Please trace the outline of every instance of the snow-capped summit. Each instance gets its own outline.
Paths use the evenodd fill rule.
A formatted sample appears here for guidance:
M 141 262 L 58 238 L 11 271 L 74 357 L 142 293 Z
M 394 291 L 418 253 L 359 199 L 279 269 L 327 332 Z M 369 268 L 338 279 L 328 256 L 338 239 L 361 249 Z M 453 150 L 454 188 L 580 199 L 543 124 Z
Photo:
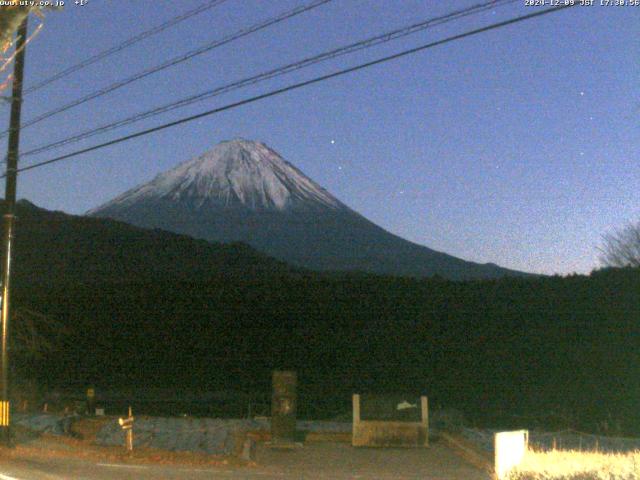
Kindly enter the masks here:
M 311 209 L 324 208 L 337 209 L 346 207 L 324 189 L 310 179 L 263 143 L 241 139 L 222 142 L 209 151 L 198 157 L 185 162 L 166 172 L 159 174 L 150 182 L 126 192 L 100 208 L 89 212 L 91 214 L 106 208 L 120 208 L 138 202 L 161 198 L 177 202 L 187 202 L 196 208 L 210 208 L 216 206 L 230 208 L 236 207 L 259 211 L 266 210 Z
M 210 241 L 227 242 L 244 242 L 263 252 L 292 264 L 318 270 L 365 271 L 386 274 L 420 276 L 440 275 L 452 279 L 497 277 L 510 274 L 520 274 L 495 266 L 468 262 L 405 240 L 382 229 L 342 203 L 263 143 L 240 139 L 221 143 L 206 153 L 157 176 L 149 182 L 124 193 L 106 204 L 91 211 L 89 215 L 116 219 L 141 227 L 162 229 Z

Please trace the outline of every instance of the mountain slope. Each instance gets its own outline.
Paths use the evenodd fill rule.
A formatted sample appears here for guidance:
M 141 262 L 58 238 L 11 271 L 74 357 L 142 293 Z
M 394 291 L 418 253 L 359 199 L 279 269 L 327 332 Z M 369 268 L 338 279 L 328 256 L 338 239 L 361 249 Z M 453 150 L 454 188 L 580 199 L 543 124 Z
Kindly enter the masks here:
M 100 212 L 111 211 L 123 211 L 137 204 L 163 200 L 187 206 L 195 211 L 205 212 L 216 207 L 230 210 L 253 211 L 274 211 L 281 212 L 319 210 L 349 210 L 343 204 L 264 144 L 242 140 L 235 140 L 222 143 L 207 153 L 159 175 L 150 182 L 128 191 L 102 206 L 90 211 L 89 215 L 103 216 Z
M 17 206 L 16 239 L 14 249 L 15 278 L 18 282 L 51 283 L 85 283 L 147 281 L 174 281 L 205 282 L 210 279 L 228 276 L 242 277 L 292 273 L 292 268 L 259 252 L 244 244 L 218 245 L 186 236 L 159 230 L 150 231 L 109 219 L 89 218 L 44 210 L 22 199 Z
M 159 175 L 149 183 L 137 187 L 87 213 L 91 216 L 112 218 L 146 228 L 158 228 L 212 241 L 227 242 L 241 241 L 277 258 L 295 265 L 318 270 L 363 271 L 382 274 L 417 276 L 439 275 L 452 279 L 493 278 L 505 275 L 522 275 L 522 273 L 501 268 L 495 265 L 469 262 L 407 241 L 382 229 L 342 203 L 264 144 L 245 140 L 234 140 L 221 143 L 210 151 Z

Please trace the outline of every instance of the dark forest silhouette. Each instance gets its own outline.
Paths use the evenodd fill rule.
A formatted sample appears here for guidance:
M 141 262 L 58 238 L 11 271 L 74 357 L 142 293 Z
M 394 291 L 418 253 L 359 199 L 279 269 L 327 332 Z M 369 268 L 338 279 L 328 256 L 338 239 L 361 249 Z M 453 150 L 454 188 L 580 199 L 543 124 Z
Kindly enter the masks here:
M 519 278 L 463 282 L 378 276 L 354 273 L 319 274 L 287 267 L 242 245 L 216 245 L 164 232 L 136 229 L 117 222 L 47 212 L 22 203 L 16 243 L 15 304 L 55 319 L 70 330 L 62 346 L 48 351 L 30 363 L 29 374 L 45 388 L 86 385 L 138 387 L 157 386 L 181 389 L 231 389 L 268 393 L 272 368 L 296 368 L 303 398 L 326 405 L 325 415 L 334 415 L 354 391 L 428 393 L 432 405 L 461 409 L 469 420 L 494 425 L 521 425 L 531 427 L 534 419 L 552 424 L 558 418 L 576 428 L 597 430 L 604 420 L 621 425 L 621 433 L 640 434 L 640 416 L 636 408 L 640 391 L 640 272 L 636 269 L 605 269 L 586 276 Z

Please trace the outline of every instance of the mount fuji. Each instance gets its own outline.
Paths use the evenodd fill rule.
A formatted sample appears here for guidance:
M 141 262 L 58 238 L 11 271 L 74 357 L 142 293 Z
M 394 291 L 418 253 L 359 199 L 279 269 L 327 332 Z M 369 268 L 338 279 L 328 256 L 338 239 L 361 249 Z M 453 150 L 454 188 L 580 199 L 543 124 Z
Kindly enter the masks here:
M 360 271 L 384 274 L 423 277 L 437 275 L 451 279 L 495 278 L 507 275 L 524 275 L 523 273 L 502 268 L 494 264 L 480 264 L 466 261 L 405 240 L 376 225 L 344 204 L 263 143 L 237 139 L 223 142 L 204 154 L 157 176 L 150 182 L 129 190 L 105 204 L 87 212 L 89 216 L 112 218 L 141 227 L 162 229 L 216 242 L 244 242 L 265 253 L 295 265 L 315 270 Z

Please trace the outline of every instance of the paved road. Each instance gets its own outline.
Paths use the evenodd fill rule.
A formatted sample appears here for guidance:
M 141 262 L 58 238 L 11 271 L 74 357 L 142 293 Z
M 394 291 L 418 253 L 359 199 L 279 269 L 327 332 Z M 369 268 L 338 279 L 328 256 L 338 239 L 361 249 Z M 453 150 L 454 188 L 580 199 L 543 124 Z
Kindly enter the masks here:
M 191 468 L 184 466 L 144 465 L 131 465 L 116 463 L 99 463 L 73 459 L 16 460 L 0 465 L 0 480 L 63 480 L 168 479 L 207 479 L 290 480 L 299 479 L 340 480 L 407 480 L 411 479 L 432 480 L 488 480 L 490 476 L 466 464 L 443 445 L 435 444 L 427 449 L 355 449 L 345 444 L 320 443 L 307 445 L 291 451 L 279 451 L 260 446 L 257 452 L 257 465 L 252 467 Z
M 269 480 L 284 477 L 262 475 L 258 472 L 243 471 L 247 469 L 218 469 L 183 467 L 152 466 L 144 465 L 131 465 L 112 463 L 95 463 L 78 460 L 58 459 L 43 463 L 35 461 L 18 461 L 0 466 L 0 480 L 104 480 L 127 479 L 139 479 L 143 480 L 160 479 L 174 480 L 191 479 L 197 480 L 202 479 L 262 479 Z

